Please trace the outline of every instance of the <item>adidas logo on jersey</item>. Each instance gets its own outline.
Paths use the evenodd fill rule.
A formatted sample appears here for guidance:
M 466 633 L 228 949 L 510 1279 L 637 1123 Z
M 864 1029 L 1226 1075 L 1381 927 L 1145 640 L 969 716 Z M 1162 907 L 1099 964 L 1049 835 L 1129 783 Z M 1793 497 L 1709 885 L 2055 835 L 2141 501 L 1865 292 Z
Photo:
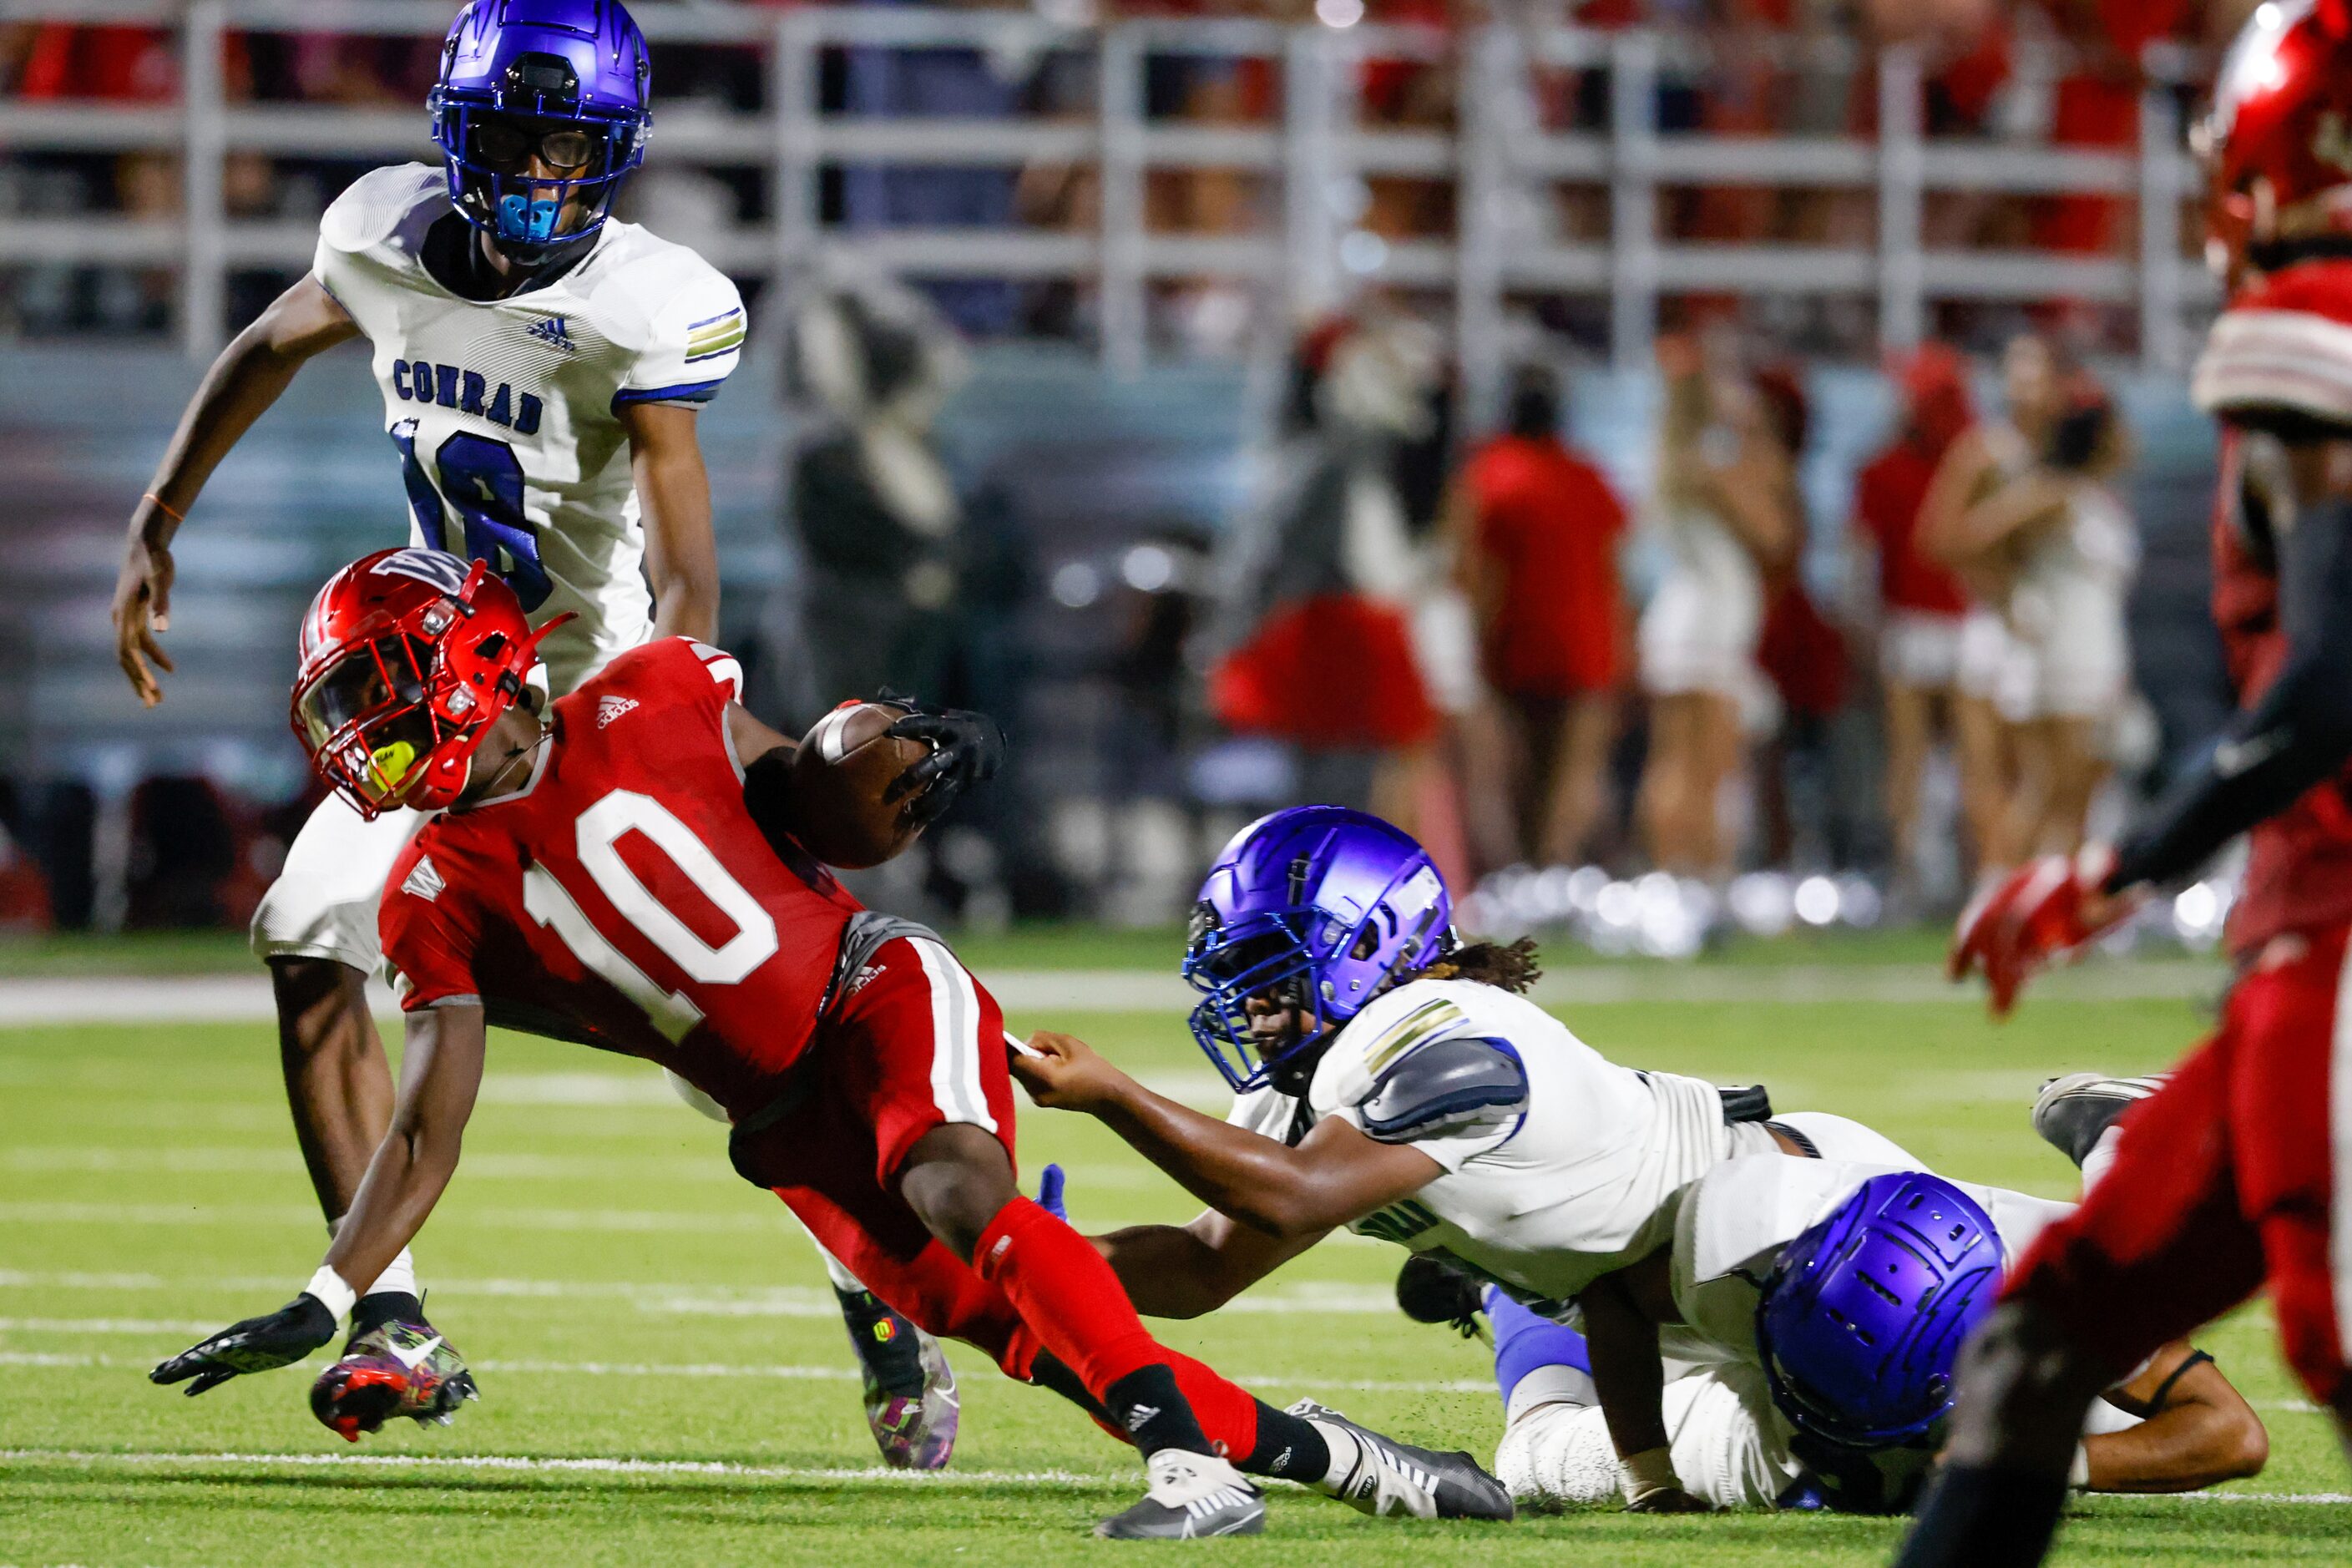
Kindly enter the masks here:
M 844 994 L 844 1000 L 856 995 L 866 985 L 884 972 L 880 963 L 866 963 L 858 970 L 845 989 Z
M 527 329 L 527 334 L 567 353 L 577 353 L 577 346 L 568 336 L 567 319 L 560 314 L 543 318 Z
M 637 708 L 639 704 L 635 699 L 607 694 L 599 700 L 596 724 L 600 731 L 609 726 L 612 722 Z
M 428 856 L 422 856 L 402 884 L 402 891 L 433 902 L 446 887 L 446 881 Z

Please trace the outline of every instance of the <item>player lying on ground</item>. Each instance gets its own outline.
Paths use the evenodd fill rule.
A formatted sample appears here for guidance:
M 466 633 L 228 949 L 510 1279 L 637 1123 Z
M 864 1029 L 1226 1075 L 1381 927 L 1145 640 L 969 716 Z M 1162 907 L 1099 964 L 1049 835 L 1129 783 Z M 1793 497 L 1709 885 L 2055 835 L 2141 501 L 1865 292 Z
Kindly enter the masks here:
M 1908 1568 L 2033 1564 L 2045 1554 L 2060 1516 L 2073 1436 L 2092 1399 L 2146 1355 L 2267 1288 L 2288 1362 L 2352 1446 L 2352 1032 L 2342 1015 L 2352 895 L 2352 167 L 2335 155 L 2352 101 L 2352 11 L 2333 0 L 2260 5 L 2224 60 L 2204 139 L 2214 185 L 2207 208 L 2232 292 L 2195 370 L 2193 395 L 2223 426 L 2222 488 L 2214 532 L 2216 616 L 2246 711 L 2117 847 L 2028 868 L 1964 917 L 1953 971 L 1984 968 L 2000 1014 L 2033 970 L 2121 918 L 2149 888 L 2189 875 L 2236 834 L 2249 833 L 2247 881 L 2228 933 L 2239 973 L 2217 1029 L 2125 1123 L 2112 1168 L 2074 1214 L 2045 1232 L 1962 1363 L 1950 1451 L 1898 1560 Z
M 1879 1513 L 1907 1511 L 1943 1443 L 1953 1367 L 1967 1332 L 1990 1310 L 2001 1272 L 2066 1205 L 1873 1164 L 1753 1156 L 1720 1165 L 1676 1195 L 1672 1245 L 1606 1282 L 1618 1288 L 1607 1306 L 1588 1291 L 1585 1332 L 1545 1318 L 1432 1257 L 1411 1258 L 1398 1282 L 1401 1305 L 1421 1321 L 1491 1323 L 1507 1425 L 1495 1467 L 1522 1507 L 1598 1503 L 1618 1495 L 1615 1430 L 1646 1447 L 1667 1447 L 1675 1482 L 1714 1508 L 1792 1508 Z M 2069 1479 L 2078 1489 L 2120 1492 L 2180 1492 L 2260 1472 L 2268 1446 L 2261 1420 L 2203 1353 L 2177 1342 L 2094 1405 Z M 1618 1402 L 1603 1411 L 1603 1378 Z
M 1014 1187 L 1013 1100 L 998 1007 L 932 932 L 862 910 L 819 865 L 772 847 L 744 804 L 743 774 L 790 744 L 738 706 L 734 660 L 686 639 L 663 639 L 621 656 L 543 717 L 523 696 L 533 639 L 511 590 L 477 567 L 458 583 L 399 552 L 369 558 L 337 574 L 306 618 L 296 718 L 319 771 L 363 810 L 388 805 L 420 777 L 455 795 L 403 852 L 382 916 L 408 1024 L 401 1098 L 351 1213 L 306 1290 L 278 1312 L 237 1324 L 158 1367 L 155 1380 L 202 1388 L 307 1356 L 423 1223 L 452 1174 L 480 1079 L 490 1017 L 657 1062 L 726 1110 L 737 1172 L 772 1190 L 886 1302 L 929 1331 L 982 1347 L 1011 1375 L 1062 1392 L 1148 1457 L 1148 1496 L 1098 1528 L 1117 1538 L 1177 1538 L 1260 1531 L 1264 1497 L 1237 1468 L 1299 1479 L 1370 1511 L 1509 1517 L 1508 1497 L 1471 1460 L 1399 1447 L 1311 1405 L 1281 1413 L 1148 1335 L 1100 1254 Z M 432 1396 L 428 1338 L 335 1363 L 313 1390 L 313 1407 L 332 1425 Z
M 1536 976 L 1530 948 L 1453 944 L 1448 891 L 1424 850 L 1398 828 L 1359 811 L 1315 805 L 1279 812 L 1244 829 L 1224 850 L 1202 889 L 1184 972 L 1208 995 L 1192 1016 L 1197 1040 L 1240 1095 L 1225 1123 L 1148 1091 L 1073 1038 L 1040 1034 L 1013 1069 L 1041 1104 L 1092 1112 L 1211 1207 L 1189 1226 L 1143 1226 L 1097 1238 L 1142 1312 L 1176 1318 L 1207 1313 L 1340 1226 L 1456 1260 L 1525 1299 L 1563 1308 L 1598 1281 L 1656 1251 L 1672 1237 L 1671 1194 L 1722 1162 L 1748 1154 L 1908 1163 L 1897 1146 L 1843 1117 L 1800 1113 L 1774 1121 L 1764 1093 L 1612 1065 L 1520 994 Z M 1643 1510 L 1698 1507 L 1676 1489 L 1647 1480 L 1655 1459 L 1629 1449 L 1626 1500 Z
M 544 667 L 559 696 L 618 652 L 656 636 L 715 637 L 719 578 L 697 416 L 737 366 L 745 321 L 735 286 L 696 253 L 607 215 L 617 190 L 641 162 L 650 125 L 648 55 L 640 31 L 618 0 L 482 0 L 460 12 L 447 35 L 429 108 L 443 163 L 383 167 L 358 179 L 324 214 L 313 268 L 225 349 L 205 375 L 132 518 L 112 608 L 121 666 L 145 704 L 161 702 L 174 573 L 171 542 L 214 469 L 312 357 L 357 337 L 368 341 L 419 544 L 486 560 L 513 584 L 535 624 L 574 616 L 543 644 Z M 422 817 L 404 809 L 363 819 L 331 797 L 305 824 L 253 921 L 253 948 L 271 970 L 287 1092 L 299 1146 L 331 1229 L 348 1210 L 393 1105 L 393 1082 L 362 991 L 379 960 L 376 911 L 386 873 Z M 893 1462 L 945 1461 L 948 1433 L 907 1433 L 903 1415 L 925 1396 L 919 1334 L 876 1339 L 871 1297 L 831 1266 L 868 1388 L 868 1420 Z M 356 1310 L 361 1326 L 422 1319 L 414 1265 L 404 1253 Z

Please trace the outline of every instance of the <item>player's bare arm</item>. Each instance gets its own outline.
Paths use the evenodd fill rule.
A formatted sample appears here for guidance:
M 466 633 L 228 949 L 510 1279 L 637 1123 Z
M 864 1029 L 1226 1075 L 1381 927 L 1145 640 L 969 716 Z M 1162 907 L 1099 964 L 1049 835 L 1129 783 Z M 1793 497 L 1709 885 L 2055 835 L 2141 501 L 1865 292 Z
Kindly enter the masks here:
M 1202 1114 L 1144 1088 L 1072 1037 L 1041 1031 L 1029 1041 L 1033 1056 L 1015 1055 L 1012 1068 L 1037 1103 L 1049 1108 L 1084 1110 L 1102 1121 L 1140 1153 L 1213 1208 L 1279 1240 L 1318 1236 L 1412 1194 L 1444 1174 L 1438 1163 L 1410 1145 L 1380 1143 L 1343 1121 L 1328 1118 L 1294 1148 Z
M 1706 1511 L 1706 1505 L 1685 1491 L 1675 1476 L 1663 1406 L 1664 1377 L 1659 1345 L 1659 1327 L 1681 1321 L 1670 1293 L 1670 1251 L 1663 1248 L 1636 1264 L 1597 1279 L 1579 1296 L 1591 1357 L 1591 1373 L 1611 1437 L 1623 1469 L 1627 1505 L 1631 1511 L 1672 1513 Z
M 1185 1226 L 1137 1226 L 1090 1238 L 1111 1264 L 1141 1314 L 1159 1318 L 1194 1319 L 1214 1311 L 1329 1234 L 1320 1229 L 1281 1239 L 1211 1209 Z
M 2183 1341 L 2165 1348 L 2126 1384 L 2107 1393 L 2106 1401 L 2144 1418 L 2140 1424 L 2119 1432 L 2091 1435 L 2084 1440 L 2088 1489 L 2101 1492 L 2168 1493 L 2187 1491 L 2259 1474 L 2268 1460 L 2269 1436 L 2257 1413 L 2209 1358 Z
M 618 415 L 631 444 L 633 476 L 641 508 L 646 550 L 646 574 L 655 600 L 655 637 L 683 635 L 708 642 L 717 636 L 719 581 L 708 477 L 698 437 L 698 411 L 690 406 L 646 403 L 625 405 Z
M 449 1005 L 410 1014 L 399 1103 L 359 1193 L 317 1272 L 292 1301 L 274 1313 L 236 1323 L 155 1367 L 150 1378 L 162 1385 L 187 1382 L 189 1394 L 200 1394 L 237 1374 L 270 1370 L 299 1362 L 332 1338 L 341 1318 L 422 1226 L 456 1169 L 465 1128 L 479 1089 L 487 1030 L 480 1005 Z M 380 1425 L 386 1410 L 344 1435 Z
M 157 638 L 168 630 L 173 572 L 170 543 L 212 471 L 263 412 L 275 403 L 304 362 L 359 334 L 356 324 L 314 276 L 306 276 L 279 296 L 215 358 L 185 410 L 152 481 L 132 512 L 112 606 L 120 664 L 144 705 L 153 707 L 163 696 L 156 671 L 174 668 Z

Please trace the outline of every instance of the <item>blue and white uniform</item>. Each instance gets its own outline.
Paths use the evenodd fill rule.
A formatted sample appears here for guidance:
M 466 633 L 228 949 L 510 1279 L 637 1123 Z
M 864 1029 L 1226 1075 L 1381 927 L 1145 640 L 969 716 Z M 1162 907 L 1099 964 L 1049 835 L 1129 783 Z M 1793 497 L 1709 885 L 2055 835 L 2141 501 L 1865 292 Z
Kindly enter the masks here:
M 1789 1493 L 1808 1467 L 1792 1450 L 1796 1431 L 1773 1404 L 1757 1346 L 1755 1325 L 1761 1290 L 1783 1247 L 1822 1220 L 1874 1175 L 1925 1167 L 1888 1142 L 1897 1158 L 1868 1161 L 1756 1156 L 1721 1164 L 1672 1197 L 1665 1218 L 1672 1238 L 1672 1292 L 1682 1325 L 1661 1331 L 1668 1376 L 1663 1405 L 1675 1474 L 1690 1494 L 1721 1509 L 1770 1508 Z M 1620 1497 L 1620 1467 L 1603 1416 L 1586 1379 L 1528 1377 L 1512 1394 L 1495 1471 L 1523 1506 L 1612 1502 Z M 2073 1205 L 1997 1188 L 1957 1183 L 1993 1219 L 2006 1266 L 2012 1264 L 2045 1226 Z M 1932 1462 L 1930 1448 L 1891 1448 L 1871 1457 L 1885 1497 L 1898 1497 Z M 2095 1405 L 2088 1433 L 2121 1430 L 2137 1419 L 2102 1401 Z
M 643 572 L 643 535 L 623 411 L 636 404 L 702 405 L 713 396 L 739 362 L 746 319 L 733 283 L 693 251 L 611 219 L 583 243 L 589 253 L 551 282 L 494 300 L 469 300 L 449 290 L 423 264 L 426 231 L 454 213 L 442 167 L 411 163 L 376 170 L 352 184 L 323 216 L 312 273 L 368 338 L 411 517 L 411 542 L 490 560 L 519 593 L 535 625 L 567 610 L 578 616 L 540 646 L 555 695 L 567 691 L 651 632 L 653 606 Z M 379 963 L 375 909 L 385 874 L 421 817 L 398 811 L 367 823 L 332 796 L 307 822 L 252 924 L 258 955 L 326 957 L 368 972 Z

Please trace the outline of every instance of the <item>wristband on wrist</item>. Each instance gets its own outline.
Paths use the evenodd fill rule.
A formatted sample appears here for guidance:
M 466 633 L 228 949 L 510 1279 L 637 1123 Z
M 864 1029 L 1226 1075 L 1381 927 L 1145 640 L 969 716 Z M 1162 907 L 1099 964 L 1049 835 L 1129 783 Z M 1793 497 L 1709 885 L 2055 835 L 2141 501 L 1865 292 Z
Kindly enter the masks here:
M 303 1289 L 304 1292 L 320 1300 L 339 1322 L 349 1314 L 357 1299 L 357 1292 L 332 1267 L 322 1264 Z
M 1680 1489 L 1681 1484 L 1675 1469 L 1670 1447 L 1662 1446 L 1620 1458 L 1621 1489 L 1627 1506 L 1632 1507 L 1659 1491 Z
M 2087 1446 L 2078 1441 L 2069 1469 L 2066 1484 L 2071 1490 L 2088 1490 L 2090 1482 L 2090 1464 Z

